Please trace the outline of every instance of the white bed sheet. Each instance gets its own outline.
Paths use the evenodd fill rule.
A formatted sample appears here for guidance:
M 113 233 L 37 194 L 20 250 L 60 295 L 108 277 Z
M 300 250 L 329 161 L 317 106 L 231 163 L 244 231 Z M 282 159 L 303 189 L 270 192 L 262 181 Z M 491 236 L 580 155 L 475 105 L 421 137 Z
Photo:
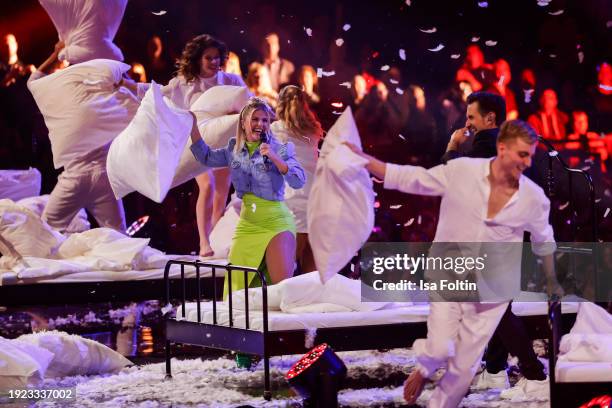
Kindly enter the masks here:
M 5 286 L 19 284 L 54 283 L 83 282 L 133 281 L 140 280 L 163 279 L 164 275 L 164 268 L 158 268 L 154 269 L 119 271 L 93 271 L 73 273 L 48 279 L 41 279 L 24 281 L 19 279 L 14 271 L 0 271 L 0 286 Z M 195 267 L 185 266 L 185 278 L 192 278 L 196 276 Z M 171 268 L 170 275 L 171 278 L 180 278 L 180 266 L 176 265 Z M 212 276 L 212 268 L 200 267 L 200 277 L 208 277 Z M 215 260 L 206 262 L 222 265 L 227 265 L 227 260 Z M 216 276 L 225 276 L 225 269 L 216 269 Z
M 580 362 L 558 361 L 555 370 L 557 383 L 576 382 L 612 382 L 612 362 Z
M 273 331 L 322 328 L 333 327 L 361 326 L 413 322 L 426 322 L 429 311 L 429 304 L 396 307 L 392 304 L 384 308 L 369 312 L 306 313 L 296 314 L 290 314 L 279 311 L 268 311 L 268 330 Z M 540 302 L 521 302 L 515 311 L 513 303 L 513 311 L 520 316 L 547 315 L 547 304 Z M 177 310 L 177 320 L 197 321 L 197 303 L 187 303 L 185 310 L 186 320 L 183 316 L 181 306 Z M 217 302 L 217 324 L 227 325 L 229 321 L 228 305 L 224 302 Z M 263 317 L 261 311 L 249 311 L 250 329 L 263 331 Z M 201 321 L 205 323 L 213 323 L 212 302 L 201 302 Z M 245 316 L 243 311 L 233 310 L 234 327 L 245 328 Z M 563 313 L 577 313 L 578 303 L 563 303 L 562 308 Z

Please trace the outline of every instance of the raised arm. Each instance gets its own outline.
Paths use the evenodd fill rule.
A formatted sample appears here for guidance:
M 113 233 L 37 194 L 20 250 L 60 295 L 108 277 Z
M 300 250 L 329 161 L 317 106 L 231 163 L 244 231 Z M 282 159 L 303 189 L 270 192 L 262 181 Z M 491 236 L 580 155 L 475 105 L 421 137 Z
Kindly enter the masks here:
M 193 123 L 191 133 L 191 139 L 192 143 L 190 149 L 196 160 L 205 165 L 211 167 L 227 167 L 231 160 L 231 149 L 233 149 L 233 144 L 234 140 L 230 140 L 230 143 L 227 147 L 218 149 L 211 149 L 202 138 L 197 126 L 197 121 L 194 114 L 192 113 Z

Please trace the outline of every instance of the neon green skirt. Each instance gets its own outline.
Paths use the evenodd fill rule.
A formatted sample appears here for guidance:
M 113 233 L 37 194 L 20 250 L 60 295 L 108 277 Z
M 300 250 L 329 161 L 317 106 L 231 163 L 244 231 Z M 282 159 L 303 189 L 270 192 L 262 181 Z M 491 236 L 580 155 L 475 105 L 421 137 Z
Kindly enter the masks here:
M 228 258 L 229 262 L 234 265 L 257 268 L 265 274 L 267 283 L 272 284 L 265 263 L 265 252 L 270 240 L 281 232 L 290 231 L 295 237 L 296 233 L 294 218 L 285 203 L 281 201 L 271 201 L 260 198 L 251 193 L 245 193 L 242 199 L 242 205 L 239 222 L 236 228 Z M 232 291 L 240 290 L 245 288 L 244 276 L 241 271 L 232 271 Z M 261 286 L 260 279 L 253 273 L 248 273 L 247 280 L 249 287 Z M 228 276 L 226 276 L 224 287 L 224 300 L 228 294 Z

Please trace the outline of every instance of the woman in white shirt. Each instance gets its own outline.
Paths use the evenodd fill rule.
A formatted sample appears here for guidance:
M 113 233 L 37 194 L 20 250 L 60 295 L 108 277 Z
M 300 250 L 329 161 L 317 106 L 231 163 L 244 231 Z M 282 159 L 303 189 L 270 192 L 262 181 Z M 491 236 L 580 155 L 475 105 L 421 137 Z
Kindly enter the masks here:
M 179 108 L 188 110 L 201 94 L 212 87 L 220 85 L 246 86 L 241 76 L 221 71 L 228 57 L 227 45 L 206 33 L 195 37 L 186 44 L 178 63 L 177 75 L 162 89 L 163 94 L 170 99 Z M 196 205 L 196 215 L 200 244 L 199 256 L 210 257 L 214 255 L 209 240 L 210 232 L 223 213 L 229 189 L 229 170 L 225 168 L 206 171 L 195 178 L 199 189 Z M 143 97 L 150 84 L 134 84 L 127 87 L 136 89 L 139 97 Z
M 297 159 L 302 166 L 307 176 L 306 184 L 299 191 L 286 185 L 285 192 L 285 202 L 295 217 L 297 236 L 296 259 L 303 273 L 316 270 L 314 259 L 308 240 L 307 206 L 308 198 L 314 178 L 318 156 L 318 144 L 323 135 L 322 127 L 315 114 L 310 110 L 305 92 L 298 87 L 290 85 L 285 87 L 280 91 L 276 115 L 278 120 L 272 124 L 271 129 L 275 137 L 282 143 L 293 142 Z

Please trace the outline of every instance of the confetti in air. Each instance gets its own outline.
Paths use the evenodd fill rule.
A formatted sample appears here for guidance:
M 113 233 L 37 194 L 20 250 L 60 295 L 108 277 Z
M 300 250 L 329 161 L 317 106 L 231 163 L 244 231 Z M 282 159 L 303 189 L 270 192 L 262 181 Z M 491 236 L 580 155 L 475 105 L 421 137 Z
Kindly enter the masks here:
M 312 36 L 312 29 L 310 28 L 304 27 L 304 29 L 307 35 L 310 37 Z
M 428 49 L 428 51 L 434 52 L 438 52 L 442 50 L 445 46 L 443 44 L 439 44 L 438 46 L 432 49 Z
M 420 29 L 418 30 L 424 33 L 434 33 L 438 30 L 437 29 L 436 27 L 432 27 L 431 29 Z
M 399 137 L 403 140 L 407 140 L 406 139 L 402 134 L 399 134 L 398 137 Z
M 549 54 L 550 58 L 555 58 L 558 56 L 555 54 Z
M 405 4 L 408 6 L 411 6 L 411 0 L 405 0 Z
M 563 204 L 559 205 L 558 209 L 560 210 L 564 210 L 567 206 L 568 208 L 569 202 L 569 201 Z
M 421 215 L 419 215 L 417 220 L 417 224 L 418 224 L 420 225 L 422 221 L 422 219 Z
M 341 102 L 332 102 L 331 105 L 332 106 L 336 108 L 341 108 L 343 107 L 343 103 Z
M 345 82 L 341 83 L 338 85 L 346 87 L 348 89 L 352 88 L 351 87 L 351 83 L 349 82 Z
M 396 88 L 396 92 L 400 95 L 403 95 L 404 93 L 404 91 L 400 88 Z
M 343 29 L 344 31 L 348 31 L 351 27 L 351 25 L 349 24 L 344 24 Z
M 559 10 L 554 12 L 549 12 L 548 14 L 553 16 L 557 16 L 563 14 L 564 12 L 564 10 L 562 9 Z
M 335 40 L 335 44 L 339 47 L 343 45 L 344 44 L 344 40 L 341 38 L 339 38 Z
M 534 94 L 534 89 L 525 89 L 524 91 L 523 89 L 524 95 L 524 102 L 526 103 L 530 103 L 532 98 L 533 92 Z
M 157 12 L 153 11 L 152 10 L 152 14 L 156 15 L 157 16 L 162 16 L 166 14 L 168 12 L 165 10 L 161 10 Z
M 406 58 L 406 54 L 404 49 L 399 49 L 399 55 L 400 59 L 404 60 L 405 62 Z
M 582 64 L 584 60 L 584 54 L 581 50 L 579 53 L 578 51 L 578 60 L 580 64 Z
M 240 34 L 244 34 L 245 31 L 244 30 L 240 30 Z
M 497 45 L 497 41 L 491 40 L 487 40 L 485 43 L 486 46 L 490 46 L 491 47 Z
M 483 8 L 487 8 L 488 6 L 488 2 L 484 1 L 485 2 L 478 2 L 478 7 Z
M 461 55 L 459 54 L 453 54 L 449 57 L 452 59 L 459 59 Z
M 343 112 L 333 111 L 332 110 L 332 114 L 337 115 L 341 115 L 342 113 Z
M 505 76 L 503 75 L 502 74 L 498 82 L 498 85 L 500 88 L 503 87 L 505 79 Z
M 399 81 L 396 80 L 392 78 L 390 78 L 389 81 L 390 83 L 395 84 L 399 84 Z
M 537 5 L 541 7 L 547 7 L 551 0 L 538 0 Z
M 610 211 L 610 208 L 607 208 L 605 212 L 603 217 L 605 218 L 609 215 Z
M 411 219 L 407 221 L 404 225 L 406 227 L 407 227 L 413 224 L 414 222 L 414 218 L 411 218 Z
M 256 204 L 254 203 L 252 203 L 251 208 L 252 212 L 255 212 L 256 210 Z
M 391 209 L 395 210 L 400 208 L 403 206 L 400 204 L 396 205 L 391 205 L 390 208 Z
M 388 71 L 390 68 L 390 66 L 388 65 L 384 65 L 379 69 L 382 71 Z
M 472 37 L 471 40 L 471 42 L 478 42 L 480 39 L 480 37 Z
M 603 90 L 608 91 L 612 91 L 612 86 L 603 84 L 599 84 L 599 88 L 601 88 Z

